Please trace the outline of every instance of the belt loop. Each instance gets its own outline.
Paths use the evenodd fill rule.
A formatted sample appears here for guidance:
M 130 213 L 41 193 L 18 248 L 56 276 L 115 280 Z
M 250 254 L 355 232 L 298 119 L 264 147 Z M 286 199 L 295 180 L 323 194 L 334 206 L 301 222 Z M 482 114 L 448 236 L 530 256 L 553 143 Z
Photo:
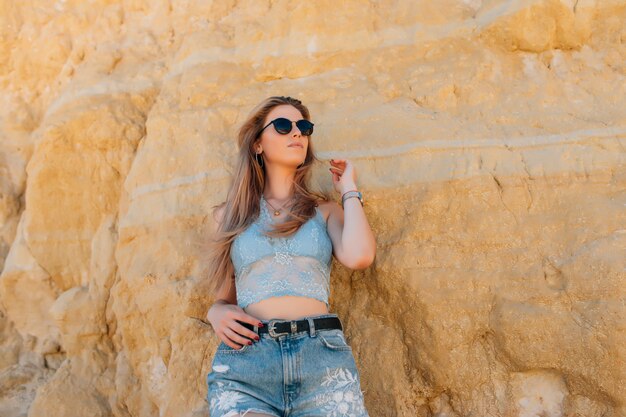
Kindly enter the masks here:
M 307 319 L 309 323 L 310 337 L 316 337 L 316 334 L 314 320 L 312 317 L 307 317 Z

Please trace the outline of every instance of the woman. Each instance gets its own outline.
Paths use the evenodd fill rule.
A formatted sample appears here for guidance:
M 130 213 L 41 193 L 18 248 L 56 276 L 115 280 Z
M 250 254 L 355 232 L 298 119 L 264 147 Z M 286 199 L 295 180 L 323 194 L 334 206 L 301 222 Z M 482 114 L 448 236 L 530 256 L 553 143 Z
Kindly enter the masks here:
M 213 216 L 216 223 L 215 236 L 209 248 L 208 281 L 216 300 L 207 313 L 207 318 L 221 342 L 217 349 L 207 380 L 210 417 L 257 416 L 367 416 L 355 361 L 338 316 L 328 310 L 330 269 L 333 253 L 339 262 L 352 269 L 366 269 L 375 258 L 375 239 L 365 216 L 361 195 L 357 190 L 354 167 L 349 160 L 331 160 L 330 169 L 335 191 L 342 195 L 342 205 L 327 197 L 309 191 L 307 184 L 315 157 L 311 143 L 313 128 L 308 109 L 297 98 L 269 97 L 255 108 L 239 132 L 239 157 L 234 177 L 225 202 L 217 206 Z

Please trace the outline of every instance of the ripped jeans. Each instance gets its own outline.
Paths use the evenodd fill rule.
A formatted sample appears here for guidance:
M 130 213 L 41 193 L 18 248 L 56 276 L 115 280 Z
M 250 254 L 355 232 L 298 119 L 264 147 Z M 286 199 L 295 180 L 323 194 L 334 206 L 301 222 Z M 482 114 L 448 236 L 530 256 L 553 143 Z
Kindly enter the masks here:
M 260 340 L 250 345 L 245 345 L 240 349 L 233 349 L 221 341 L 214 356 L 211 370 L 206 377 L 210 417 L 230 417 L 251 412 L 263 413 L 278 417 L 338 417 L 342 416 L 369 417 L 364 402 L 363 392 L 360 387 L 360 378 L 352 351 L 341 329 L 315 329 L 280 335 L 275 338 L 267 333 L 260 334 Z M 334 313 L 309 316 L 310 318 L 337 317 Z M 261 320 L 266 327 L 270 320 Z

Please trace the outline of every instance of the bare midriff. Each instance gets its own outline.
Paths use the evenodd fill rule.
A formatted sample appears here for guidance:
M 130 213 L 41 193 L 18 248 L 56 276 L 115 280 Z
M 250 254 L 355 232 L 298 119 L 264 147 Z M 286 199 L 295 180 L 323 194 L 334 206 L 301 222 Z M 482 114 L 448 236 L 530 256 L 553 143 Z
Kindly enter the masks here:
M 244 312 L 262 320 L 278 319 L 289 320 L 296 320 L 308 316 L 323 314 L 329 313 L 326 303 L 316 299 L 308 297 L 286 295 L 267 298 L 251 304 L 244 308 Z

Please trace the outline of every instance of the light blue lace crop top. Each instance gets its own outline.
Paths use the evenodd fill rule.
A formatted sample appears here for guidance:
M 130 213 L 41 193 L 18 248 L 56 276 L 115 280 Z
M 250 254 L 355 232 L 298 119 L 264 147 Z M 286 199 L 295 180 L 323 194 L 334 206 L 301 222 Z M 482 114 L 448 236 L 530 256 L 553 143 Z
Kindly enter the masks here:
M 267 226 L 274 223 L 273 219 L 263 196 L 261 196 L 259 216 L 252 224 L 236 237 L 232 243 L 230 256 L 234 267 L 237 298 L 237 304 L 242 308 L 264 299 L 276 296 L 293 295 L 315 298 L 328 304 L 330 289 L 330 273 L 332 258 L 332 242 L 327 232 L 325 219 L 317 206 L 315 216 L 308 220 L 291 237 L 271 238 L 263 235 L 262 230 L 270 230 Z

